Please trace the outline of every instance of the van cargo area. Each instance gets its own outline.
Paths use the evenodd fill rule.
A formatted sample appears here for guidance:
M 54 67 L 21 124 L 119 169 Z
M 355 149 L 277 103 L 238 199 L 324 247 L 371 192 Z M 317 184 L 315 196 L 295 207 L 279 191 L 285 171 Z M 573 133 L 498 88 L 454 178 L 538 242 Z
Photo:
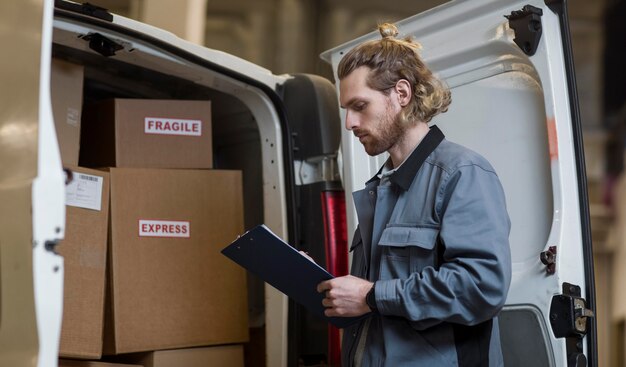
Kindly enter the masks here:
M 338 107 L 333 85 L 327 80 L 313 76 L 276 76 L 264 69 L 240 59 L 198 46 L 193 52 L 173 47 L 165 40 L 150 38 L 134 30 L 56 9 L 51 57 L 56 61 L 80 66 L 83 75 L 81 137 L 82 143 L 89 142 L 80 152 L 79 165 L 95 169 L 114 165 L 115 159 L 93 159 L 103 148 L 99 146 L 104 142 L 118 144 L 126 130 L 123 122 L 104 116 L 108 108 L 120 108 L 118 101 L 138 100 L 162 102 L 195 101 L 210 108 L 211 152 L 198 152 L 201 157 L 210 157 L 211 161 L 195 163 L 193 167 L 182 166 L 173 168 L 209 168 L 213 170 L 237 170 L 241 172 L 243 203 L 243 229 L 247 230 L 259 224 L 265 224 L 296 248 L 305 250 L 327 267 L 334 266 L 325 254 L 324 211 L 333 211 L 327 206 L 337 202 L 345 213 L 345 208 L 337 168 L 334 164 L 340 140 Z M 293 365 L 298 360 L 308 363 L 328 362 L 330 352 L 337 358 L 338 348 L 339 330 L 330 331 L 325 323 L 311 318 L 304 310 L 254 276 L 247 274 L 247 289 L 249 340 L 246 350 L 246 365 L 272 365 L 276 361 Z M 254 78 L 224 68 L 224 59 L 237 64 L 232 70 L 248 69 Z M 66 93 L 68 85 L 52 87 L 52 100 L 56 89 Z M 337 268 L 347 274 L 347 250 L 344 265 Z M 115 124 L 115 126 L 93 126 L 97 123 Z M 137 139 L 128 140 L 127 144 L 136 144 Z M 340 191 L 342 195 L 323 195 Z M 149 168 L 160 168 L 157 163 Z M 301 171 L 294 175 L 295 167 Z M 163 33 L 165 38 L 174 35 Z M 217 60 L 221 65 L 207 60 Z

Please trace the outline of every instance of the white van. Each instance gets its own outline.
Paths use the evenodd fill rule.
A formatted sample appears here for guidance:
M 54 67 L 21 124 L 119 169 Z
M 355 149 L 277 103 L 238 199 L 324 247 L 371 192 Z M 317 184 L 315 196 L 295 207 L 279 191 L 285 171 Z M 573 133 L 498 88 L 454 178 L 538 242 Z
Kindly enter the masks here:
M 91 6 L 65 2 L 4 0 L 0 5 L 0 46 L 5 54 L 1 59 L 0 158 L 2 165 L 0 182 L 0 366 L 56 366 L 63 305 L 63 258 L 54 251 L 65 230 L 65 177 L 60 158 L 50 102 L 50 64 L 52 56 L 85 66 L 85 100 L 109 97 L 192 99 L 207 97 L 213 101 L 214 166 L 242 170 L 248 180 L 244 188 L 245 227 L 263 223 L 296 247 L 319 252 L 332 271 L 347 267 L 345 230 L 350 241 L 356 222 L 351 192 L 361 188 L 380 166 L 386 157 L 369 157 L 342 124 L 335 88 L 329 81 L 311 75 L 278 75 L 231 55 L 182 41 L 172 34 Z M 506 366 L 596 366 L 594 280 L 584 160 L 565 1 L 472 0 L 448 3 L 398 23 L 401 33 L 412 35 L 422 43 L 424 60 L 452 87 L 453 102 L 449 111 L 434 120 L 448 138 L 480 152 L 495 166 L 504 187 L 512 225 L 511 237 L 513 278 L 506 305 L 499 318 Z M 270 286 L 265 286 L 265 294 L 249 301 L 261 303 L 259 314 L 266 333 L 266 366 L 296 366 L 299 358 L 320 352 L 333 364 L 338 352 L 338 332 L 313 327 L 303 311 Z M 343 54 L 357 43 L 378 36 L 373 33 L 323 53 L 322 57 L 336 67 Z

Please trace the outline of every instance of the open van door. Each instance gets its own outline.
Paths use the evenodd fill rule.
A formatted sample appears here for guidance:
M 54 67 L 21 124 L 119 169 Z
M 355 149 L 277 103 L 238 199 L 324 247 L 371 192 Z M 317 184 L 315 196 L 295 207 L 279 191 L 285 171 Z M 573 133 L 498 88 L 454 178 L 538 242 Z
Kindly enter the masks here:
M 0 32 L 0 46 L 7 53 L 0 62 L 0 72 L 2 104 L 0 111 L 0 212 L 0 366 L 51 366 L 57 357 L 58 337 L 61 328 L 63 269 L 63 259 L 54 250 L 64 231 L 65 206 L 64 201 L 65 185 L 52 117 L 49 92 L 52 15 L 52 1 L 23 2 L 12 0 L 0 3 L 0 21 L 4 31 Z
M 582 138 L 565 1 L 474 0 L 448 3 L 397 23 L 401 36 L 410 35 L 422 44 L 424 61 L 451 87 L 453 101 L 448 112 L 432 120 L 450 140 L 466 146 L 482 154 L 493 164 L 503 184 L 512 225 L 510 239 L 513 267 L 513 278 L 506 304 L 499 318 L 505 366 L 596 366 L 596 343 L 593 263 Z M 364 183 L 377 172 L 386 157 L 369 157 L 351 133 L 344 130 L 342 143 L 343 168 L 349 235 L 353 233 L 357 221 L 350 193 L 363 187 Z M 376 31 L 326 52 L 321 56 L 332 64 L 335 71 L 342 56 L 358 43 L 380 37 Z

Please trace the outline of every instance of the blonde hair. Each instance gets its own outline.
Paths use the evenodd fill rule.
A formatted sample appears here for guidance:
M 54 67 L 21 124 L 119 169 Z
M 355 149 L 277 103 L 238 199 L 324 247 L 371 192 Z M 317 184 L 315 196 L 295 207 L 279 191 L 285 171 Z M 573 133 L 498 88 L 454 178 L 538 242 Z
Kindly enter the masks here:
M 365 42 L 350 50 L 341 60 L 338 67 L 338 76 L 340 80 L 344 78 L 359 67 L 364 66 L 370 69 L 366 83 L 371 88 L 382 92 L 387 96 L 399 80 L 404 79 L 410 83 L 412 90 L 412 98 L 409 104 L 403 108 L 400 117 L 404 122 L 419 121 L 428 122 L 435 116 L 440 113 L 446 112 L 451 101 L 451 93 L 445 84 L 433 74 L 431 70 L 425 65 L 418 52 L 422 47 L 410 37 L 397 40 L 398 30 L 394 24 L 385 23 L 378 26 L 382 39 Z

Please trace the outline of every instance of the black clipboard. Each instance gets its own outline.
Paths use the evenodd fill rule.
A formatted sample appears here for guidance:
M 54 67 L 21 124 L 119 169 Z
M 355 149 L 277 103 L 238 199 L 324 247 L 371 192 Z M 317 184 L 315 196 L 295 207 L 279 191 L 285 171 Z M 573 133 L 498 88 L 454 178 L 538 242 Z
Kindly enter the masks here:
M 317 292 L 316 288 L 319 283 L 334 278 L 326 270 L 300 253 L 294 248 L 285 242 L 264 225 L 259 225 L 242 235 L 220 252 L 306 308 L 310 312 L 327 321 L 337 327 L 343 328 L 352 324 L 364 317 L 328 317 L 324 315 L 324 308 L 322 304 L 323 294 Z

